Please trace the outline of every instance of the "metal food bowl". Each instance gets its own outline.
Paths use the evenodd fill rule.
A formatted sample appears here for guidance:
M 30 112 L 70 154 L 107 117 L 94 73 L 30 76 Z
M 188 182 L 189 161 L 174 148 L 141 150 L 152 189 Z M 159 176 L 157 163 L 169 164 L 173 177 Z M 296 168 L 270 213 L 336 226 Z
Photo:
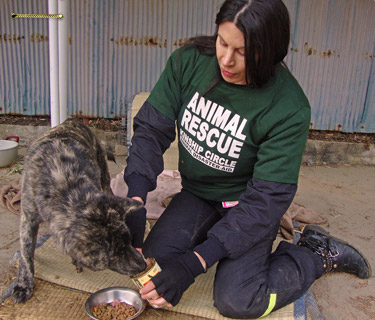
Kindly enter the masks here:
M 146 304 L 137 291 L 130 288 L 117 286 L 119 287 L 111 287 L 100 290 L 90 295 L 85 304 L 85 310 L 88 316 L 92 319 L 97 320 L 102 320 L 94 316 L 92 312 L 93 307 L 98 305 L 102 303 L 110 303 L 115 300 L 119 300 L 120 302 L 124 302 L 133 306 L 136 310 L 136 314 L 126 319 L 126 320 L 135 319 L 144 311 Z

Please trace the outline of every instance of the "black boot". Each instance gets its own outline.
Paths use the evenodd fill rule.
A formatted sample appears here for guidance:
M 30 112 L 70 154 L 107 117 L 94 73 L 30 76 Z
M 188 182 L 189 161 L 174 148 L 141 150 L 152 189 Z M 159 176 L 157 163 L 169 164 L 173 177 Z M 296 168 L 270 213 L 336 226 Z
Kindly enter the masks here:
M 329 235 L 329 232 L 316 225 L 307 225 L 304 229 L 300 239 L 297 244 L 308 248 L 321 257 L 321 258 L 325 272 L 335 271 L 348 273 L 356 275 L 360 278 L 365 279 L 369 278 L 371 275 L 371 267 L 367 260 L 361 252 L 345 242 Z

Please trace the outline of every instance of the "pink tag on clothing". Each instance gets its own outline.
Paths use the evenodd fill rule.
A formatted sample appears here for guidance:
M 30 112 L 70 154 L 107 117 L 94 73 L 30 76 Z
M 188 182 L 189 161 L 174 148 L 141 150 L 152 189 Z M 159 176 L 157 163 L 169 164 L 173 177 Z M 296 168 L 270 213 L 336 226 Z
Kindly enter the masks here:
M 222 202 L 223 209 L 224 208 L 229 208 L 234 207 L 238 205 L 239 201 L 226 201 Z

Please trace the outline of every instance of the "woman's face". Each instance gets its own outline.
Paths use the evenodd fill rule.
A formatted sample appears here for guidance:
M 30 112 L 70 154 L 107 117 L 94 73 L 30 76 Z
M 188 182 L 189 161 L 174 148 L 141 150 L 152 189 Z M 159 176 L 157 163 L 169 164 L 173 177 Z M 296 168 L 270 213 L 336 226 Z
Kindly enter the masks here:
M 233 22 L 225 21 L 219 25 L 218 31 L 218 35 L 216 43 L 216 53 L 222 77 L 227 82 L 235 84 L 244 85 L 246 84 L 245 50 L 245 41 L 242 33 Z

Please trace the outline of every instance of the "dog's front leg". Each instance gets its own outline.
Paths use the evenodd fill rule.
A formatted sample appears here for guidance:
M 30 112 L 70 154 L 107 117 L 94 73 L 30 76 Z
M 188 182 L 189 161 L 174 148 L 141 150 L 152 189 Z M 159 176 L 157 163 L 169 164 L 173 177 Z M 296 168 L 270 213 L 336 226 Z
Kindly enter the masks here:
M 97 141 L 96 146 L 96 152 L 97 162 L 99 166 L 100 171 L 101 185 L 102 190 L 108 194 L 113 195 L 112 188 L 111 190 L 110 183 L 111 180 L 110 176 L 107 162 L 106 158 L 106 154 L 105 150 L 101 145 L 99 141 Z
M 18 276 L 17 281 L 12 293 L 13 300 L 18 303 L 24 302 L 30 298 L 33 292 L 34 278 L 34 254 L 36 243 L 37 236 L 39 225 L 39 220 L 37 215 L 26 215 L 22 211 L 20 221 L 20 254 L 18 272 Z

